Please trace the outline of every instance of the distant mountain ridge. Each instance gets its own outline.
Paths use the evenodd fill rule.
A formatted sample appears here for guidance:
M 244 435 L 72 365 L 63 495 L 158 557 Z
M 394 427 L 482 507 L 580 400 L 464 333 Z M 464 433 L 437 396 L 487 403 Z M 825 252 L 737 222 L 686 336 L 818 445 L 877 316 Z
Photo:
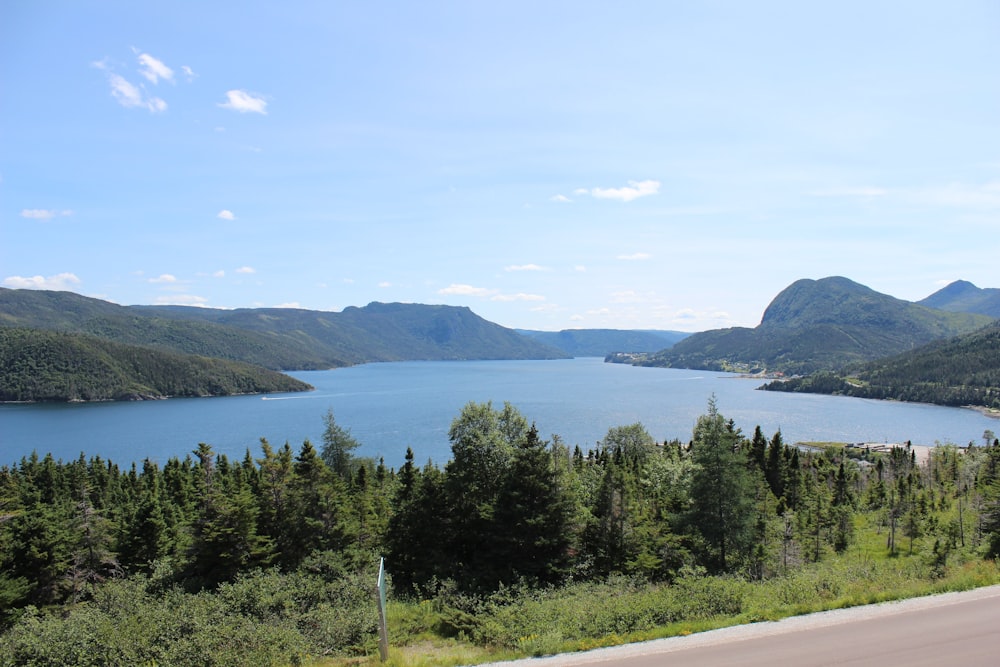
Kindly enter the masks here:
M 777 372 L 804 374 L 820 370 L 831 370 L 850 364 L 893 355 L 933 341 L 971 332 L 990 323 L 992 318 L 979 314 L 937 310 L 882 294 L 843 277 L 830 277 L 817 280 L 804 279 L 794 282 L 775 297 L 765 311 L 759 327 L 720 329 L 693 334 L 673 346 L 639 362 L 644 365 L 747 372 Z
M 373 303 L 363 308 L 346 308 L 342 313 L 296 309 L 249 309 L 227 310 L 174 306 L 122 306 L 68 292 L 0 289 L 0 326 L 15 326 L 87 334 L 122 343 L 144 345 L 186 353 L 242 361 L 277 370 L 321 369 L 376 361 L 490 359 L 549 359 L 566 357 L 564 353 L 485 320 L 464 307 Z
M 572 329 L 552 332 L 518 329 L 518 333 L 534 339 L 574 357 L 604 357 L 613 353 L 653 353 L 664 349 L 687 337 L 689 333 L 665 330 Z
M 976 313 L 985 315 L 995 318 L 1000 318 L 1000 288 L 979 288 L 969 281 L 959 280 L 952 283 L 917 303 L 921 305 L 946 311 Z

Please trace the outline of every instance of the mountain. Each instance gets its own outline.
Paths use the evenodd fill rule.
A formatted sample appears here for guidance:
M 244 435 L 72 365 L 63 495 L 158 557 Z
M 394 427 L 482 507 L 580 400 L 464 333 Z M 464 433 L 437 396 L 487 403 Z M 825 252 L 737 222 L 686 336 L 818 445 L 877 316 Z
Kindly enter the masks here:
M 129 400 L 183 396 L 210 396 L 311 390 L 311 386 L 284 374 L 248 364 L 123 344 L 87 335 L 40 330 L 3 327 L 0 331 L 0 401 L 80 401 Z
M 1000 288 L 979 288 L 970 282 L 959 279 L 917 303 L 932 308 L 954 312 L 962 312 L 983 314 L 995 318 L 1000 318 Z
M 516 330 L 521 334 L 576 357 L 604 357 L 613 353 L 653 353 L 670 346 L 690 335 L 683 332 L 660 330 L 571 329 L 554 332 L 527 330 Z
M 825 372 L 803 377 L 769 383 L 763 390 L 844 395 L 860 397 L 932 403 L 953 406 L 979 406 L 1000 410 L 1000 320 L 977 331 L 941 341 L 935 341 L 919 348 L 891 357 L 866 363 L 839 373 Z
M 469 308 L 414 304 L 370 304 L 363 308 L 350 307 L 339 313 L 298 309 L 245 309 L 229 310 L 172 306 L 122 306 L 68 292 L 0 289 L 0 326 L 15 326 L 91 335 L 121 343 L 146 345 L 161 349 L 246 362 L 272 369 L 321 369 L 377 361 L 485 359 L 547 359 L 565 357 L 563 353 L 478 317 Z
M 842 277 L 829 277 L 818 280 L 800 279 L 778 294 L 765 311 L 760 324 L 755 328 L 731 328 L 697 333 L 640 362 L 645 365 L 754 372 L 806 373 L 839 368 L 849 364 L 897 354 L 932 341 L 970 332 L 992 322 L 984 315 L 941 311 L 891 297 Z

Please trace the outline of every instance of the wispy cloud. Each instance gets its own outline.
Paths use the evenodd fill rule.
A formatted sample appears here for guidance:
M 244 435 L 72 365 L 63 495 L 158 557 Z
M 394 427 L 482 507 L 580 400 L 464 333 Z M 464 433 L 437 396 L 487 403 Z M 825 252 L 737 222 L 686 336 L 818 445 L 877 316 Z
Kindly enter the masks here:
M 137 87 L 118 74 L 110 73 L 109 78 L 112 95 L 121 105 L 127 108 L 144 108 L 153 113 L 160 113 L 167 109 L 167 103 L 159 97 L 147 95 L 141 88 Z
M 70 286 L 77 285 L 81 283 L 80 279 L 72 273 L 66 272 L 47 277 L 39 275 L 29 277 L 15 276 L 6 277 L 3 281 L 4 285 L 11 288 L 22 289 L 57 290 L 68 290 Z
M 236 217 L 233 212 L 227 209 L 222 209 L 217 215 L 218 218 L 223 220 L 232 221 L 236 219 Z
M 574 191 L 575 195 L 583 195 L 588 194 L 594 198 L 620 200 L 618 201 L 627 202 L 643 197 L 658 194 L 661 184 L 658 180 L 644 180 L 642 181 L 629 181 L 627 186 L 616 188 L 611 188 L 597 187 L 590 189 L 581 188 Z
M 264 115 L 268 114 L 266 108 L 268 103 L 263 96 L 252 94 L 244 90 L 230 90 L 226 92 L 227 101 L 223 103 L 218 103 L 220 107 L 243 113 L 258 113 Z
M 535 271 L 548 271 L 548 268 L 535 264 L 525 264 L 523 265 L 511 265 L 504 268 L 505 271 L 510 272 Z
M 160 79 L 173 83 L 174 77 L 174 73 L 172 69 L 166 65 L 160 60 L 147 53 L 143 53 L 138 56 L 138 60 L 141 66 L 139 72 L 142 76 L 152 83 L 157 84 Z
M 205 307 L 208 302 L 207 298 L 195 295 L 183 294 L 175 294 L 171 295 L 166 295 L 158 297 L 155 301 L 156 305 L 178 305 L 200 307 Z
M 543 301 L 547 299 L 544 296 L 535 294 L 519 293 L 515 294 L 498 294 L 490 298 L 492 301 L 503 302 L 526 301 Z
M 256 270 L 252 267 L 248 266 L 244 266 L 236 269 L 236 273 L 243 274 L 255 274 Z
M 884 188 L 869 186 L 853 186 L 849 187 L 842 187 L 817 190 L 810 193 L 812 196 L 823 197 L 854 197 L 869 198 L 885 196 L 889 191 Z
M 161 284 L 170 284 L 177 283 L 178 279 L 174 275 L 170 274 L 161 274 L 160 276 L 148 279 L 148 282 L 152 283 Z
M 551 201 L 559 203 L 570 203 L 573 201 L 564 195 L 558 194 L 551 197 L 550 200 Z
M 477 287 L 466 284 L 453 284 L 445 288 L 438 290 L 438 294 L 447 295 L 486 297 L 496 294 L 496 290 L 492 290 L 485 288 Z
M 651 259 L 652 256 L 648 253 L 642 252 L 635 252 L 637 253 L 617 255 L 616 259 L 626 261 L 642 261 L 646 260 Z
M 64 217 L 73 215 L 73 211 L 69 210 L 37 209 L 23 209 L 20 214 L 23 218 L 38 220 L 49 220 L 58 217 Z

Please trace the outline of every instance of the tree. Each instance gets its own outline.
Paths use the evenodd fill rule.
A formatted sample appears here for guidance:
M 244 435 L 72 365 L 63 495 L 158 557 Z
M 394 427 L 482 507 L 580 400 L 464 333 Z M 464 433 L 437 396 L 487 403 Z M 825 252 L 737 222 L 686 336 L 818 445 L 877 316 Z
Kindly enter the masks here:
M 528 421 L 508 402 L 502 410 L 496 410 L 491 403 L 471 403 L 465 406 L 449 430 L 453 457 L 446 467 L 446 479 L 450 521 L 447 538 L 460 583 L 471 588 L 481 588 L 498 579 L 498 572 L 502 567 L 496 554 L 499 537 L 495 529 L 494 518 L 498 497 L 514 455 L 515 448 L 528 434 Z
M 500 567 L 499 582 L 511 583 L 520 578 L 542 583 L 555 583 L 565 574 L 568 564 L 568 551 L 571 540 L 569 529 L 571 509 L 565 485 L 554 465 L 552 454 L 544 441 L 539 438 L 536 427 L 532 425 L 526 437 L 517 444 L 504 484 L 499 493 L 495 518 L 495 530 L 500 539 L 498 552 Z
M 360 443 L 351 436 L 349 429 L 340 426 L 335 420 L 333 410 L 329 409 L 323 418 L 325 429 L 322 437 L 323 443 L 320 456 L 329 469 L 345 481 L 350 481 L 354 473 L 353 458 L 353 451 L 359 447 Z
M 754 520 L 754 484 L 746 463 L 746 458 L 740 450 L 740 433 L 718 412 L 714 395 L 709 401 L 707 414 L 698 418 L 694 431 L 691 452 L 695 468 L 692 481 L 692 505 L 687 521 L 703 538 L 706 548 L 705 561 L 710 570 L 721 572 L 728 571 L 749 554 L 752 547 Z

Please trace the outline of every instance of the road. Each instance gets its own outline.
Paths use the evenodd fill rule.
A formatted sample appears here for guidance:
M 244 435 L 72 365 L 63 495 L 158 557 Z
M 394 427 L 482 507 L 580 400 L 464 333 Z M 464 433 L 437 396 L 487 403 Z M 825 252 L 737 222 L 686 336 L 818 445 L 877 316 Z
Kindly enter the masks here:
M 874 667 L 948 665 L 955 667 L 1000 666 L 1000 585 L 961 593 L 953 593 L 790 618 L 780 621 L 739 626 L 682 637 L 647 642 L 580 653 L 501 663 L 505 667 L 568 667 L 576 665 L 630 667 L 720 667 L 729 666 L 752 667 L 849 665 L 853 667 Z

